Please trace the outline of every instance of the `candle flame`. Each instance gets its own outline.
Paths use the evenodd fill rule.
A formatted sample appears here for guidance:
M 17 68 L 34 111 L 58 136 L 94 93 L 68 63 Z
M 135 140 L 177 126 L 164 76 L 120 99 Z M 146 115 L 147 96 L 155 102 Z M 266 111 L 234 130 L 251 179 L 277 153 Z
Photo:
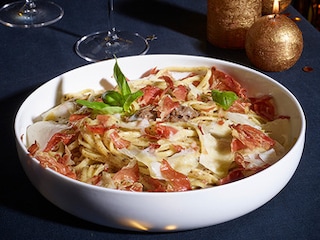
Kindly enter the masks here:
M 279 13 L 280 5 L 279 0 L 274 0 L 273 7 L 273 12 L 274 14 L 278 14 Z

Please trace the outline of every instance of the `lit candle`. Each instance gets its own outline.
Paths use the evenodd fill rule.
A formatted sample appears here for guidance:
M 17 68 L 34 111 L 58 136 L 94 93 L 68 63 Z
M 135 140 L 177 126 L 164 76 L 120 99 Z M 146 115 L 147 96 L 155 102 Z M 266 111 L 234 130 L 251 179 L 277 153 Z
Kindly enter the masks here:
M 262 5 L 261 0 L 207 0 L 207 38 L 210 43 L 218 47 L 227 48 L 244 48 L 245 38 L 247 31 L 251 26 L 255 20 L 261 17 Z
M 295 64 L 300 57 L 303 49 L 303 39 L 302 34 L 296 23 L 284 15 L 278 14 L 279 10 L 279 4 L 278 0 L 274 0 L 274 14 L 263 16 L 255 22 L 247 32 L 245 47 L 246 53 L 251 63 L 260 69 L 266 71 L 275 72 L 287 70 Z
M 262 0 L 262 15 L 266 15 L 274 13 L 273 10 L 274 0 Z M 284 11 L 288 8 L 292 1 L 290 0 L 280 0 L 279 3 L 279 13 L 283 12 Z

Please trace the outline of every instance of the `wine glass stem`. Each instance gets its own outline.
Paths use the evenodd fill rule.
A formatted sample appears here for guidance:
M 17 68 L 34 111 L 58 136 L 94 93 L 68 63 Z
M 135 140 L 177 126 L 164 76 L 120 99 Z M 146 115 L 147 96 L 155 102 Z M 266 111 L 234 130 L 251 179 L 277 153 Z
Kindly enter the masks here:
M 34 1 L 32 0 L 26 0 L 24 5 L 20 10 L 19 14 L 22 15 L 30 15 L 35 14 L 37 10 L 36 9 L 36 5 Z
M 111 33 L 115 33 L 116 32 L 116 28 L 114 24 L 114 0 L 108 0 L 108 29 L 109 29 Z

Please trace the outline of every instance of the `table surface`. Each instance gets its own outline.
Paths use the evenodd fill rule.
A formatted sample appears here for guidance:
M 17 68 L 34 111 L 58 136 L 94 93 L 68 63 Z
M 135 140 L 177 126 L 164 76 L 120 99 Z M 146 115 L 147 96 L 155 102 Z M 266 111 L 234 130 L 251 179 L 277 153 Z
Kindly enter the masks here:
M 2 154 L 0 172 L 0 235 L 2 239 L 106 239 L 114 238 L 121 239 L 197 239 L 202 238 L 225 239 L 320 239 L 320 149 L 319 145 L 320 99 L 320 33 L 304 19 L 296 23 L 303 32 L 304 47 L 301 59 L 290 69 L 283 72 L 269 72 L 265 73 L 284 85 L 297 97 L 305 112 L 307 120 L 307 128 L 305 149 L 298 169 L 286 187 L 273 199 L 255 211 L 234 220 L 214 226 L 189 231 L 169 233 L 137 233 L 108 228 L 83 221 L 61 210 L 42 197 L 31 184 L 22 169 L 16 151 L 13 130 L 13 122 L 15 114 L 20 105 L 30 92 L 52 78 L 67 71 L 90 63 L 77 56 L 74 50 L 74 44 L 83 35 L 99 30 L 104 30 L 107 26 L 106 0 L 79 0 L 75 1 L 55 0 L 65 11 L 64 17 L 52 26 L 34 29 L 11 28 L 0 25 L 0 105 L 2 134 L 0 147 Z M 244 50 L 230 50 L 215 48 L 206 41 L 206 0 L 191 1 L 187 0 L 115 0 L 115 21 L 118 29 L 135 30 L 145 37 L 155 34 L 158 39 L 150 42 L 149 54 L 183 54 L 205 56 L 227 60 L 254 68 L 247 59 Z M 291 5 L 287 11 L 290 17 L 301 16 Z M 313 71 L 305 72 L 301 69 L 306 66 L 312 67 Z

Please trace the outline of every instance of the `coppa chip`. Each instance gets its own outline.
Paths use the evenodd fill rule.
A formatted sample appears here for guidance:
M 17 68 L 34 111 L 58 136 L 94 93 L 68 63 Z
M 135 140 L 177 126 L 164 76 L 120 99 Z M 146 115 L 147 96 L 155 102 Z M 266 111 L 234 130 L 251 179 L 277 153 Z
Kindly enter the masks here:
M 40 161 L 42 166 L 51 168 L 65 175 L 87 183 L 109 188 L 134 191 L 155 191 L 170 192 L 206 188 L 228 183 L 251 175 L 271 165 L 283 156 L 286 151 L 287 142 L 285 137 L 289 133 L 290 118 L 275 116 L 276 108 L 271 100 L 273 96 L 262 96 L 258 98 L 247 96 L 246 91 L 235 79 L 214 67 L 169 67 L 161 69 L 154 68 L 139 79 L 128 81 L 116 62 L 114 69 L 114 76 L 118 85 L 111 90 L 97 92 L 89 90 L 78 93 L 69 93 L 59 106 L 47 111 L 43 116 L 51 116 L 29 127 L 27 133 L 29 139 L 28 148 L 31 155 Z M 35 136 L 41 126 L 41 132 L 47 132 L 45 139 Z M 69 111 L 57 111 L 67 106 Z M 268 119 L 264 116 L 268 108 Z M 282 126 L 280 133 L 278 126 Z

